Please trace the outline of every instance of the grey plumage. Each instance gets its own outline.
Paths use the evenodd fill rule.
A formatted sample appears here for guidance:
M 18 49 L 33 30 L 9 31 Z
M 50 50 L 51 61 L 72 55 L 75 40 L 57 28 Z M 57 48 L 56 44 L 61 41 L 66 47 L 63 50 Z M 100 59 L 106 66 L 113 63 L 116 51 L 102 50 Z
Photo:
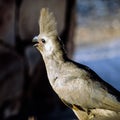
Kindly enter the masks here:
M 58 35 L 56 27 L 57 24 L 53 15 L 53 13 L 49 13 L 48 7 L 47 9 L 43 8 L 41 11 L 41 16 L 39 20 L 39 29 L 40 27 L 39 31 L 40 29 L 40 34 L 45 34 L 50 37 L 55 36 L 57 36 Z
M 50 83 L 55 92 L 56 92 L 62 101 L 72 109 L 80 120 L 96 120 L 94 119 L 101 120 L 120 120 L 120 92 L 104 81 L 93 71 L 88 67 L 84 65 L 80 64 L 77 63 L 68 59 L 60 40 L 58 37 L 55 18 L 54 19 L 53 13 L 49 12 L 49 10 L 45 8 L 41 10 L 40 22 L 39 20 L 40 34 L 32 41 L 36 42 L 36 47 L 41 53 L 43 57 L 46 67 L 49 80 Z

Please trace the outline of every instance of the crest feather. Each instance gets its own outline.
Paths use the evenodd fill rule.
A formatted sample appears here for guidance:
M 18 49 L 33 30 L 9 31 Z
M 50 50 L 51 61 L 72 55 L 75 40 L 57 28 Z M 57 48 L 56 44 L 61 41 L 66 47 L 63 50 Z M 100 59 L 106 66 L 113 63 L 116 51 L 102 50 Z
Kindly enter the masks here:
M 51 11 L 50 13 L 48 8 L 42 8 L 39 21 L 40 34 L 46 34 L 48 36 L 52 36 L 50 37 L 55 36 L 57 36 L 58 35 L 56 25 L 56 21 L 54 16 L 52 12 Z

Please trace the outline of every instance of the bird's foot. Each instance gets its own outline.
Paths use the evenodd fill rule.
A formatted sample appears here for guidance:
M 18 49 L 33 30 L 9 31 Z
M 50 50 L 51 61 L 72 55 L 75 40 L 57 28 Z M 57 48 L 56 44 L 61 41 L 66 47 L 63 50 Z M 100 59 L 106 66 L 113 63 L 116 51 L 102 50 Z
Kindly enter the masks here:
M 94 114 L 90 114 L 88 118 L 90 119 L 88 120 L 92 120 L 95 116 Z

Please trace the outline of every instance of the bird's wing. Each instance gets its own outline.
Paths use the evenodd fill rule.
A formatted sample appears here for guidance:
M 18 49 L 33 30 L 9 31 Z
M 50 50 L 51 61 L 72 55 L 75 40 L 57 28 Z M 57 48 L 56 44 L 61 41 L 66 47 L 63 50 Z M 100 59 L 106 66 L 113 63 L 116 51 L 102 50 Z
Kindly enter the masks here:
M 120 112 L 120 92 L 118 91 L 110 85 L 104 81 L 92 70 L 89 67 L 79 64 L 79 67 L 86 71 L 87 76 L 89 76 L 89 78 L 88 78 L 91 82 L 92 83 L 87 85 L 89 86 L 86 86 L 90 89 L 88 90 L 91 90 L 90 97 L 90 107 L 95 107 L 104 109 L 111 110 L 118 112 Z
M 108 83 L 106 87 L 106 84 L 103 84 L 103 82 L 97 81 L 96 83 L 96 80 L 93 84 L 92 89 L 91 87 L 92 91 L 90 99 L 91 97 L 91 101 L 93 105 L 93 106 L 98 108 L 110 110 L 118 112 L 120 112 L 120 101 L 118 101 L 118 95 L 116 95 L 116 93 L 119 94 L 118 93 L 117 89 L 115 94 L 113 93 L 110 92 L 113 91 L 115 92 L 114 88 L 112 88 Z
M 68 82 L 65 87 L 64 90 L 66 89 L 66 94 L 67 92 L 70 97 L 69 102 L 78 106 L 80 106 L 88 109 L 92 109 L 97 108 L 115 111 L 118 112 L 120 112 L 120 92 L 118 91 L 110 85 L 101 79 L 96 73 L 86 66 L 72 62 L 72 64 L 76 65 L 80 70 L 80 71 L 83 70 L 83 77 L 79 77 L 78 73 L 79 74 L 81 74 L 78 69 L 78 71 L 74 73 L 73 68 L 71 71 L 72 71 L 71 76 L 69 72 L 70 77 L 69 75 L 68 79 L 74 79 Z M 64 91 L 63 95 L 65 93 Z M 77 73 L 77 76 L 76 74 Z M 81 82 L 82 81 L 84 82 Z M 67 98 L 67 95 L 66 96 Z

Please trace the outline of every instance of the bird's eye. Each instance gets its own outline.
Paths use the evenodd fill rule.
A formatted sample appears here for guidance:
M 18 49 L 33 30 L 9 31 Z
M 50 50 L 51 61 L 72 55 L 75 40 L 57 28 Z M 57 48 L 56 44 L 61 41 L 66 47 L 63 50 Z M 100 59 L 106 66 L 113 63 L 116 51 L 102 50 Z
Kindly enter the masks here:
M 44 43 L 46 42 L 45 39 L 42 38 L 41 40 L 43 44 Z

